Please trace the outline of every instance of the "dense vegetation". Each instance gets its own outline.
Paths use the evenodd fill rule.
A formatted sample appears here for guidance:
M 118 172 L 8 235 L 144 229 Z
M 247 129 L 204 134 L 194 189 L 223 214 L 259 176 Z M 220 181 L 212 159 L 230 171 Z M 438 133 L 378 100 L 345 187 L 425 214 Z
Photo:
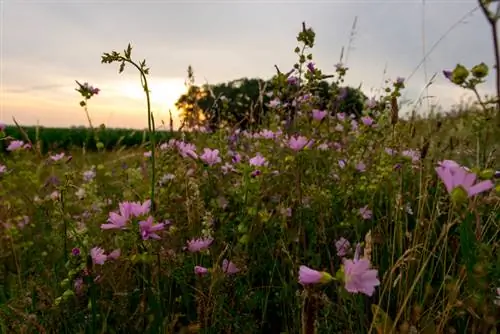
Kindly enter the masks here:
M 0 324 L 2 333 L 372 333 L 493 333 L 499 323 L 500 285 L 500 239 L 499 130 L 494 121 L 498 107 L 485 101 L 452 115 L 400 121 L 397 100 L 405 85 L 403 77 L 389 82 L 385 95 L 373 100 L 363 100 L 361 109 L 335 103 L 347 97 L 339 90 L 320 95 L 322 72 L 313 65 L 314 30 L 304 27 L 298 36 L 298 60 L 293 72 L 277 74 L 272 92 L 259 89 L 259 95 L 270 98 L 260 105 L 259 122 L 246 115 L 214 122 L 211 111 L 220 119 L 232 113 L 232 91 L 222 89 L 210 96 L 219 100 L 221 92 L 229 101 L 223 109 L 201 108 L 194 99 L 184 105 L 188 127 L 202 129 L 169 140 L 158 133 L 149 109 L 147 139 L 142 147 L 124 149 L 110 139 L 114 132 L 103 133 L 91 126 L 80 138 L 95 138 L 96 152 L 55 150 L 44 156 L 37 136 L 5 130 L 6 153 L 0 156 Z M 461 65 L 443 74 L 454 84 L 473 90 L 488 76 L 488 66 L 481 64 L 468 69 Z M 134 62 L 130 45 L 122 52 L 104 53 L 102 63 L 119 63 L 120 72 L 131 66 L 139 70 L 146 93 L 149 70 L 145 61 Z M 89 85 L 78 85 L 84 105 L 99 92 Z M 340 83 L 347 71 L 340 63 L 332 79 Z M 54 134 L 57 139 L 41 139 L 50 145 L 63 139 Z M 105 151 L 105 145 L 118 146 L 113 151 Z M 243 129 L 236 125 L 247 122 Z

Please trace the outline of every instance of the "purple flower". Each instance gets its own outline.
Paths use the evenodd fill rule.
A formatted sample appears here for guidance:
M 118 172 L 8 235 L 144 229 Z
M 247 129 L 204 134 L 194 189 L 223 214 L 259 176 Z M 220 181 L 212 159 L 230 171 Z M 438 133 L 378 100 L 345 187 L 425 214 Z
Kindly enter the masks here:
M 364 125 L 368 126 L 372 126 L 374 124 L 374 120 L 369 116 L 363 116 L 361 119 Z
M 365 206 L 365 207 L 359 209 L 359 212 L 363 219 L 367 220 L 372 218 L 372 211 L 367 207 L 369 206 Z
M 327 113 L 326 111 L 318 110 L 319 109 L 316 109 L 312 110 L 312 116 L 314 120 L 320 121 L 326 117 Z
M 249 164 L 252 166 L 266 166 L 267 164 L 267 162 L 265 158 L 259 153 L 257 153 L 255 157 L 254 157 L 249 160 Z
M 326 283 L 332 280 L 333 278 L 329 273 L 323 272 L 322 272 L 315 270 L 303 265 L 302 264 L 299 268 L 299 283 L 302 285 L 308 285 L 313 284 Z
M 436 171 L 439 177 L 445 185 L 446 189 L 450 195 L 456 188 L 461 188 L 467 193 L 467 197 L 473 197 L 483 192 L 485 192 L 493 188 L 495 186 L 491 180 L 487 180 L 476 183 L 476 174 L 467 171 L 462 167 L 452 167 L 440 166 L 435 168 Z
M 93 263 L 96 264 L 103 265 L 107 259 L 107 255 L 104 254 L 104 250 L 102 248 L 98 247 L 95 247 L 91 249 L 90 254 L 92 258 Z
M 18 150 L 22 148 L 24 144 L 24 142 L 20 140 L 14 140 L 10 142 L 7 148 L 8 151 L 13 151 Z
M 303 149 L 308 143 L 308 139 L 306 137 L 302 136 L 294 136 L 289 139 L 288 145 L 291 149 L 295 151 L 299 151 Z
M 224 259 L 222 263 L 222 268 L 223 272 L 230 275 L 238 273 L 240 270 L 240 269 L 236 267 L 236 266 L 233 262 L 229 261 L 226 259 Z
M 221 162 L 221 158 L 219 156 L 219 150 L 215 149 L 213 150 L 209 148 L 204 148 L 204 152 L 200 157 L 200 159 L 209 165 L 213 165 Z
M 156 224 L 154 224 L 154 220 L 152 216 L 150 216 L 144 221 L 140 221 L 139 224 L 140 233 L 143 240 L 154 239 L 161 239 L 159 235 L 155 233 L 164 229 L 164 223 Z
M 6 172 L 7 172 L 7 167 L 4 165 L 0 164 L 0 174 L 2 174 Z
M 195 239 L 188 241 L 187 245 L 187 249 L 191 252 L 199 252 L 209 248 L 213 241 L 213 238 L 197 238 L 199 239 Z
M 143 153 L 144 157 L 149 158 L 152 156 L 152 151 L 148 151 Z
M 337 100 L 339 101 L 343 100 L 347 97 L 348 93 L 347 89 L 345 87 L 341 87 L 339 90 L 339 95 L 337 96 Z
M 298 83 L 298 78 L 294 76 L 291 76 L 287 78 L 287 80 L 288 84 L 293 85 L 297 85 Z
M 73 248 L 71 253 L 72 253 L 73 256 L 79 256 L 81 252 L 80 253 L 80 249 L 75 247 L 76 248 Z
M 337 251 L 337 256 L 342 257 L 343 257 L 348 254 L 347 253 L 351 246 L 348 240 L 342 237 L 334 243 Z
M 453 79 L 452 78 L 452 76 L 453 72 L 449 70 L 443 70 L 442 72 L 445 78 L 449 80 Z
M 85 171 L 83 174 L 83 178 L 85 182 L 89 182 L 96 177 L 96 173 L 95 169 L 90 169 L 92 170 Z
M 366 170 L 366 166 L 363 162 L 359 162 L 356 166 L 356 169 L 360 172 L 364 172 Z
M 371 267 L 370 261 L 366 259 L 358 259 L 350 260 L 344 258 L 343 260 L 344 270 L 345 288 L 348 292 L 353 293 L 363 293 L 369 296 L 373 295 L 376 286 L 380 285 L 380 282 L 377 277 L 377 270 L 373 269 L 370 269 Z
M 310 72 L 314 72 L 315 70 L 315 64 L 313 62 L 309 62 L 307 65 L 307 67 Z

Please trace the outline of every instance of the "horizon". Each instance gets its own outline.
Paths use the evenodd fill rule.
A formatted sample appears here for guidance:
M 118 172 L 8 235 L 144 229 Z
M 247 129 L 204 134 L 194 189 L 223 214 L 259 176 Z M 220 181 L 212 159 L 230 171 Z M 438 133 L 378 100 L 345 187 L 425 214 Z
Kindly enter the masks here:
M 87 126 L 85 113 L 79 105 L 80 97 L 75 90 L 77 80 L 101 89 L 100 93 L 89 101 L 89 112 L 94 125 L 103 124 L 110 128 L 142 129 L 147 127 L 145 100 L 138 75 L 130 66 L 118 75 L 118 64 L 101 64 L 100 59 L 103 52 L 122 51 L 130 41 L 133 47 L 132 58 L 138 61 L 145 59 L 151 70 L 148 79 L 151 88 L 152 106 L 158 126 L 162 119 L 168 125 L 168 109 L 172 109 L 175 119 L 174 103 L 185 90 L 184 82 L 189 64 L 193 67 L 197 85 L 208 83 L 215 84 L 245 77 L 267 79 L 275 73 L 274 64 L 284 71 L 292 67 L 296 57 L 293 51 L 296 45 L 295 38 L 303 21 L 316 32 L 317 41 L 312 51 L 316 65 L 326 73 L 331 73 L 338 62 L 342 46 L 346 46 L 348 71 L 345 84 L 356 88 L 362 83 L 363 92 L 371 98 L 385 79 L 408 78 L 432 46 L 463 16 L 477 6 L 476 1 L 406 1 L 294 2 L 262 1 L 251 4 L 239 1 L 227 2 L 165 2 L 152 1 L 120 3 L 119 10 L 116 1 L 41 1 L 1 0 L 0 6 L 0 120 L 11 125 L 13 116 L 22 125 L 40 125 L 44 127 Z M 423 111 L 428 110 L 430 103 L 436 103 L 446 110 L 471 95 L 445 80 L 440 72 L 444 69 L 452 69 L 458 62 L 470 67 L 484 60 L 493 72 L 493 56 L 490 38 L 478 39 L 477 34 L 488 36 L 489 28 L 481 12 L 476 10 L 464 23 L 460 23 L 440 43 L 426 61 L 407 82 L 403 97 L 415 101 L 425 90 L 428 80 L 436 73 L 435 82 L 430 86 L 428 95 L 439 97 L 424 100 Z M 358 23 L 352 47 L 347 51 L 354 18 Z M 493 93 L 492 75 L 480 93 Z M 177 116 L 175 127 L 180 126 Z

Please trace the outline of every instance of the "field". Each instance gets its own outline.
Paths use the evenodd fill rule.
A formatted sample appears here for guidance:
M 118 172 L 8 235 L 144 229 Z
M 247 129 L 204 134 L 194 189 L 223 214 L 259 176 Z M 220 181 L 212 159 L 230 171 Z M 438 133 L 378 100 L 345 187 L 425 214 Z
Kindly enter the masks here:
M 500 316 L 500 194 L 499 127 L 496 122 L 496 105 L 476 104 L 450 114 L 400 120 L 394 101 L 405 87 L 402 77 L 391 82 L 376 108 L 367 101 L 362 117 L 316 109 L 312 87 L 321 75 L 300 56 L 297 65 L 304 80 L 293 97 L 297 107 L 292 120 L 279 103 L 267 118 L 266 126 L 243 130 L 226 126 L 211 132 L 156 132 L 149 112 L 150 128 L 145 132 L 105 129 L 44 129 L 3 126 L 0 161 L 0 333 L 456 333 L 497 333 Z M 459 67 L 449 73 L 450 85 L 480 84 L 487 73 L 481 65 L 465 72 Z M 132 64 L 130 49 L 103 55 L 103 63 Z M 95 95 L 90 87 L 79 87 L 86 102 Z M 297 39 L 309 44 L 308 31 Z M 147 78 L 145 64 L 136 67 Z M 284 80 L 283 85 L 296 85 L 290 80 Z M 345 75 L 339 67 L 337 77 Z

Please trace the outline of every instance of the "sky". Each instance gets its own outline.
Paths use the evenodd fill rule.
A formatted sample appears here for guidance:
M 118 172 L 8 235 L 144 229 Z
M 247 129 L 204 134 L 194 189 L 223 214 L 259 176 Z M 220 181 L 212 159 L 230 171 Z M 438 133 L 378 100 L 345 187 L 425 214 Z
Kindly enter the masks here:
M 411 0 L 277 1 L 254 1 L 126 0 L 0 0 L 0 120 L 10 124 L 13 117 L 22 125 L 77 126 L 87 124 L 85 113 L 79 105 L 80 98 L 75 81 L 86 82 L 101 89 L 100 94 L 89 101 L 89 112 L 94 124 L 104 124 L 109 127 L 143 128 L 147 126 L 146 106 L 137 70 L 128 67 L 123 74 L 118 74 L 118 64 L 100 64 L 103 52 L 122 51 L 130 42 L 133 46 L 132 57 L 137 60 L 145 59 L 149 68 L 153 110 L 159 123 L 163 120 L 168 125 L 168 109 L 173 111 L 175 124 L 179 124 L 174 102 L 185 90 L 184 84 L 188 66 L 192 64 L 197 84 L 216 83 L 244 77 L 270 78 L 275 73 L 274 64 L 284 71 L 291 69 L 297 58 L 293 51 L 297 44 L 296 37 L 304 20 L 316 33 L 316 43 L 313 50 L 314 62 L 323 72 L 332 73 L 340 58 L 341 49 L 350 45 L 345 62 L 349 69 L 345 83 L 356 87 L 360 85 L 368 97 L 376 94 L 383 86 L 385 79 L 407 78 L 405 98 L 415 102 L 421 96 L 432 96 L 424 101 L 422 113 L 429 109 L 429 103 L 438 104 L 445 109 L 469 97 L 464 90 L 453 86 L 442 77 L 441 69 L 453 68 L 458 62 L 470 67 L 483 61 L 493 67 L 493 53 L 489 27 L 480 10 L 473 11 L 477 6 L 477 0 Z M 485 93 L 493 92 L 494 84 L 491 78 L 480 92 Z M 428 82 L 436 72 L 434 83 L 425 91 Z M 351 33 L 355 17 L 357 22 L 353 39 Z M 433 47 L 423 66 L 417 67 Z

